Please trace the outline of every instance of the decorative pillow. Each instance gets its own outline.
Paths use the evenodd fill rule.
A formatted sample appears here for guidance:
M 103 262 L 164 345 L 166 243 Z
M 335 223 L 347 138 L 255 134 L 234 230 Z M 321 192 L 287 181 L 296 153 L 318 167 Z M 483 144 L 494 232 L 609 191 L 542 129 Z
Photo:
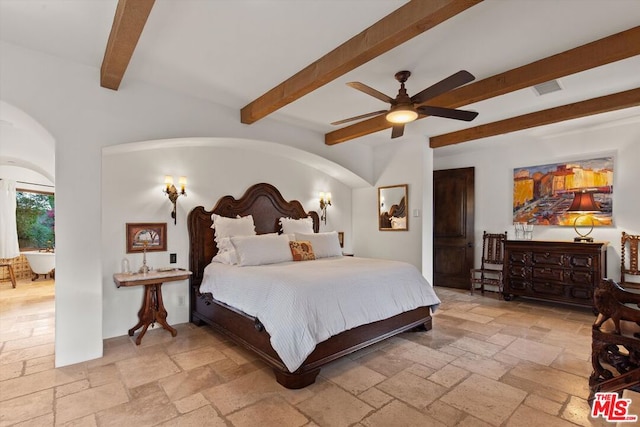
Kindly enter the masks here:
M 297 261 L 316 260 L 311 243 L 308 241 L 289 241 L 289 244 L 293 258 L 293 261 Z
M 231 241 L 234 246 L 239 266 L 261 265 L 292 261 L 292 254 L 289 245 L 289 239 L 287 235 L 268 234 L 264 235 L 246 236 L 231 237 Z
M 303 233 L 295 233 L 297 241 L 309 241 L 312 246 L 316 259 L 321 258 L 338 256 L 342 256 L 342 250 L 339 243 L 338 234 L 335 230 L 331 232 L 321 233 L 313 233 L 309 234 Z
M 246 215 L 248 216 L 234 218 L 224 217 L 216 214 L 212 214 L 213 223 L 212 227 L 215 231 L 216 244 L 220 238 L 226 237 L 255 235 L 255 227 L 252 215 Z
M 251 215 L 243 217 L 238 216 L 235 218 L 224 217 L 216 214 L 212 214 L 213 226 L 215 235 L 214 239 L 219 252 L 213 257 L 212 262 L 218 262 L 226 264 L 237 264 L 238 261 L 234 246 L 231 242 L 230 238 L 234 236 L 251 236 L 255 235 L 255 226 Z
M 296 219 L 284 217 L 281 217 L 279 221 L 283 234 L 300 233 L 313 233 L 313 221 L 311 217 L 304 218 L 300 219 Z

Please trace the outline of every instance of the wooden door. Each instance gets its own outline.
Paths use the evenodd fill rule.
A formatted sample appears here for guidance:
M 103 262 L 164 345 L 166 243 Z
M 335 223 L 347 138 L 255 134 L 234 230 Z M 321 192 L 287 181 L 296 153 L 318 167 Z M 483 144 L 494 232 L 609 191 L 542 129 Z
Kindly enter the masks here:
M 474 260 L 474 167 L 468 168 L 433 171 L 434 201 L 434 224 L 433 228 L 434 236 L 434 285 L 466 289 L 470 287 L 470 270 L 473 266 Z

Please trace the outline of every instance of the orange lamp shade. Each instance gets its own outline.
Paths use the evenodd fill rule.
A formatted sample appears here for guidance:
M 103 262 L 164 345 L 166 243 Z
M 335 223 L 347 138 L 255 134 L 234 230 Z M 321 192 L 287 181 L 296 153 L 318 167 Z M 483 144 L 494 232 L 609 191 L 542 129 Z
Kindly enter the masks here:
M 574 212 L 596 212 L 602 210 L 594 200 L 593 192 L 576 192 L 573 201 L 571 205 L 567 211 Z

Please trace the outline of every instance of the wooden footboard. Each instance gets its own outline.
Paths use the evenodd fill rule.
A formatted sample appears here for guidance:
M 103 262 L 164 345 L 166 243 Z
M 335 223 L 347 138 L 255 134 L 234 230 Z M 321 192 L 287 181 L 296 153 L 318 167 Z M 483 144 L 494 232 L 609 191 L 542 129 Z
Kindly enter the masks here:
M 295 389 L 306 387 L 314 382 L 323 365 L 368 346 L 403 332 L 417 328 L 429 331 L 432 327 L 432 320 L 429 307 L 421 307 L 392 317 L 387 319 L 364 325 L 342 332 L 317 345 L 314 351 L 308 356 L 299 369 L 292 373 L 288 370 L 271 345 L 269 334 L 258 320 L 212 298 L 211 294 L 200 294 L 196 299 L 196 310 L 192 312 L 192 321 L 196 324 L 206 323 L 227 336 L 240 345 L 252 351 L 273 368 L 277 381 L 286 388 Z

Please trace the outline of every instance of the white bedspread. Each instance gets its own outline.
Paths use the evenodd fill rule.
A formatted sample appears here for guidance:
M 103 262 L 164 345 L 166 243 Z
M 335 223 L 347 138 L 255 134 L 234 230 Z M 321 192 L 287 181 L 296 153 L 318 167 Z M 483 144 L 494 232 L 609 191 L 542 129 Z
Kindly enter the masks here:
M 440 302 L 431 285 L 413 265 L 402 262 L 354 257 L 336 257 L 306 261 L 242 267 L 217 263 L 212 263 L 206 267 L 200 289 L 202 293 L 211 292 L 214 298 L 259 319 L 271 337 L 271 344 L 291 373 L 298 369 L 317 344 L 341 332 L 368 323 L 388 318 L 421 306 L 437 306 Z

